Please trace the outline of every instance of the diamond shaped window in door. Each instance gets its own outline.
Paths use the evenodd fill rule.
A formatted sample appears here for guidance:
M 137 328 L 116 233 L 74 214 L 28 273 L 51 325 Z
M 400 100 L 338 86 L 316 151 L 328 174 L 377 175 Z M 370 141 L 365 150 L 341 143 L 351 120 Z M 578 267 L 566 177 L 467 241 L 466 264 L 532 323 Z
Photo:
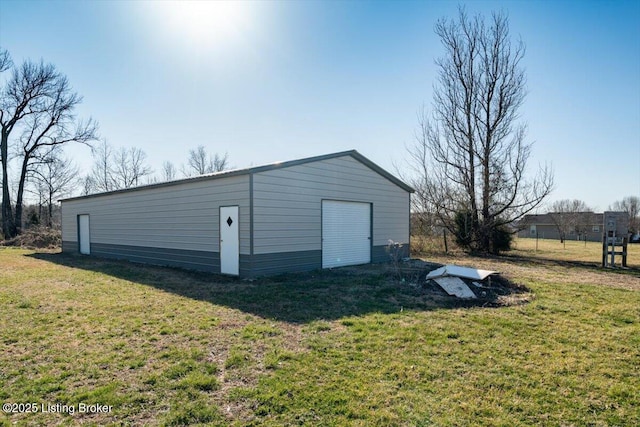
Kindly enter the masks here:
M 233 221 L 230 216 L 229 216 L 226 222 L 230 228 L 231 224 L 232 226 Z

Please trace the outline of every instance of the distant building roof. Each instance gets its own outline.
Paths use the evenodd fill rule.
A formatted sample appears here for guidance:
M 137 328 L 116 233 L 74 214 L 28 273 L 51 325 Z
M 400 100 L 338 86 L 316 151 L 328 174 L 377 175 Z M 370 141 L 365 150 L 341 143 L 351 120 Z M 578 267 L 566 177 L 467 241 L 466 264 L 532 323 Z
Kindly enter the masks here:
M 549 212 L 551 213 L 525 215 L 521 222 L 521 225 L 555 225 L 553 218 L 553 214 L 560 215 L 561 213 Z M 603 224 L 604 218 L 603 213 L 585 212 L 574 213 L 580 215 L 588 220 L 586 222 L 590 225 L 599 225 Z

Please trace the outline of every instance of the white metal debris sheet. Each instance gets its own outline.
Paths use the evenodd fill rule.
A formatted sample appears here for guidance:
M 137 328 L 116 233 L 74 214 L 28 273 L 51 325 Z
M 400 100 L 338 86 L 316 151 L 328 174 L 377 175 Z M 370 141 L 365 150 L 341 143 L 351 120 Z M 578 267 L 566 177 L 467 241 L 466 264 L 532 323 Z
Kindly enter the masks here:
M 452 276 L 475 280 L 483 280 L 493 274 L 498 274 L 494 271 L 484 270 L 467 267 L 463 267 L 454 265 L 446 265 L 444 266 L 432 271 L 425 277 L 428 279 L 434 279 L 440 277 Z
M 439 285 L 450 295 L 454 295 L 460 298 L 476 298 L 476 296 L 470 288 L 466 284 L 464 281 L 457 277 L 441 277 L 433 279 Z

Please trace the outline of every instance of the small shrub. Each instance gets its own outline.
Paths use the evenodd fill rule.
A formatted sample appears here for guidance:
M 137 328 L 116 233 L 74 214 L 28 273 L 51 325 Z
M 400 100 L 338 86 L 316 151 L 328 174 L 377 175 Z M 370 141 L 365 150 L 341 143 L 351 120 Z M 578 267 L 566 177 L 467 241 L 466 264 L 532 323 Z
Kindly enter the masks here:
M 491 238 L 492 253 L 498 254 L 498 253 L 511 250 L 512 240 L 513 242 L 513 236 L 512 232 L 505 227 L 502 226 L 494 229 Z
M 456 213 L 454 218 L 455 228 L 454 233 L 456 244 L 465 249 L 473 249 L 474 243 L 478 240 L 476 235 L 480 225 L 474 219 L 470 211 L 461 211 Z

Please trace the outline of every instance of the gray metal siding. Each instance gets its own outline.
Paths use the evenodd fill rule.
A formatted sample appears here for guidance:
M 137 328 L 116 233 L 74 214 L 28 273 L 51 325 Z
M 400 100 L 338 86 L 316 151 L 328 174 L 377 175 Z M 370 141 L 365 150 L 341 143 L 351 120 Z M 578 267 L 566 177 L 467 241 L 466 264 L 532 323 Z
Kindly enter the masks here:
M 255 173 L 253 182 L 254 196 L 253 204 L 254 254 L 286 252 L 317 251 L 321 250 L 321 200 L 326 199 L 373 203 L 373 246 L 386 245 L 389 239 L 404 243 L 409 242 L 409 193 L 349 155 L 280 169 Z
M 216 272 L 220 271 L 219 253 L 188 250 L 159 248 L 155 247 L 145 247 L 124 245 L 102 244 L 92 244 L 92 255 L 104 258 L 124 259 L 135 262 L 159 265 L 185 268 L 203 271 Z
M 374 263 L 386 262 L 391 260 L 390 254 L 387 251 L 387 245 L 383 246 L 372 246 L 372 258 L 371 262 Z M 409 244 L 403 244 L 403 246 L 400 250 L 400 256 L 403 258 L 408 257 L 410 253 L 409 248 Z
M 148 247 L 102 244 L 92 245 L 92 255 L 103 258 L 120 259 L 136 262 L 155 265 L 175 267 L 207 272 L 220 273 L 220 260 L 219 253 L 215 252 L 208 252 L 174 249 L 165 249 L 153 247 Z M 240 277 L 251 277 L 252 273 L 249 255 L 240 255 Z M 62 242 L 63 252 L 78 254 L 78 242 Z
M 62 244 L 62 252 L 69 253 L 79 253 L 79 245 L 77 240 L 75 241 L 64 241 L 63 239 Z
M 62 218 L 63 242 L 77 242 L 77 214 L 89 214 L 91 222 L 91 240 L 92 248 L 97 244 L 162 248 L 207 252 L 219 252 L 219 206 L 239 205 L 240 215 L 240 254 L 250 254 L 250 244 L 249 175 L 230 177 L 213 181 L 199 181 L 182 183 L 177 185 L 150 188 L 144 191 L 123 192 L 97 197 L 64 201 Z
M 256 276 L 269 275 L 290 272 L 298 272 L 314 270 L 322 268 L 322 262 L 321 251 L 300 251 L 298 252 L 287 252 L 271 253 L 255 255 L 251 257 L 253 270 L 250 276 Z
M 102 244 L 92 245 L 92 255 L 104 258 L 119 259 L 125 259 L 129 261 L 157 265 L 184 268 L 194 270 L 220 273 L 219 253 L 145 247 Z M 240 277 L 251 277 L 284 273 L 309 271 L 321 268 L 322 260 L 321 251 L 303 251 L 299 252 L 285 252 L 250 256 L 246 255 L 240 255 Z M 386 246 L 373 246 L 372 251 L 372 262 L 384 262 L 389 261 L 389 256 L 386 250 Z M 63 241 L 63 253 L 78 253 L 78 243 Z M 408 246 L 403 247 L 404 256 L 408 256 Z

